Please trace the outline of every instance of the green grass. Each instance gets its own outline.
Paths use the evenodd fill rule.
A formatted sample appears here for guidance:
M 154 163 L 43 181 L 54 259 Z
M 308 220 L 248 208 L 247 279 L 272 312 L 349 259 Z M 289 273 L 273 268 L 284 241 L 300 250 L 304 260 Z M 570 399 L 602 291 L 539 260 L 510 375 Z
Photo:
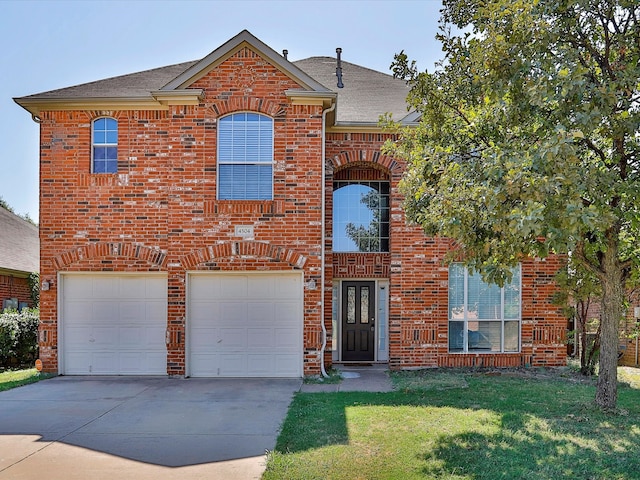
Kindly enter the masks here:
M 551 479 L 628 480 L 640 478 L 640 370 L 621 371 L 618 412 L 604 413 L 593 406 L 594 384 L 567 371 L 561 376 L 538 370 L 525 374 L 511 372 L 496 376 L 470 371 L 439 370 L 394 374 L 393 379 L 397 391 L 390 393 L 300 393 L 296 395 L 284 423 L 274 451 L 269 453 L 264 480 L 323 479 L 342 480 L 415 479 L 478 480 L 514 479 L 542 480 Z
M 12 371 L 8 371 L 0 373 L 0 391 L 3 391 L 36 382 L 46 378 L 49 378 L 53 375 L 40 373 L 34 368 L 30 369 L 18 370 Z

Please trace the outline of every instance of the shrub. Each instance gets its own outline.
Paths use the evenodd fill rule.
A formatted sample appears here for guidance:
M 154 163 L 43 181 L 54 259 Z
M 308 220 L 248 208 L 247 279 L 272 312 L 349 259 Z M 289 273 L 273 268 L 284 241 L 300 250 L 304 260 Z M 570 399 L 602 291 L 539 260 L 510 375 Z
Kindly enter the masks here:
M 14 310 L 5 312 L 0 314 L 0 368 L 4 369 L 12 367 L 20 367 L 33 364 L 38 355 L 38 334 L 39 312 L 37 309 L 24 309 L 20 312 Z

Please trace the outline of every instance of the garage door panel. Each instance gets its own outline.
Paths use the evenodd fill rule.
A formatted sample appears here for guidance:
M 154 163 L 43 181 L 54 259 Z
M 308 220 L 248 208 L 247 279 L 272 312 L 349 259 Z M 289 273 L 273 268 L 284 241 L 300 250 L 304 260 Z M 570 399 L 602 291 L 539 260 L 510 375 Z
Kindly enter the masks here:
M 76 350 L 65 354 L 66 362 L 68 366 L 64 372 L 70 375 L 83 375 L 90 374 L 89 367 L 92 363 L 92 354 L 87 351 Z
M 122 299 L 131 299 L 148 298 L 147 281 L 141 281 L 137 278 L 131 277 L 129 278 L 122 278 L 117 286 L 118 290 L 117 296 Z
M 91 337 L 92 327 L 90 326 L 80 326 L 78 327 L 70 327 L 65 330 L 65 334 L 64 339 L 65 347 L 73 347 L 74 349 L 82 345 L 86 345 Z
M 299 307 L 298 303 L 287 301 L 288 302 L 279 302 L 274 305 L 275 309 L 275 318 L 279 325 L 289 324 L 291 325 L 295 325 L 298 323 L 299 313 L 298 311 Z
M 193 371 L 199 372 L 199 375 L 205 377 L 214 377 L 219 376 L 218 354 L 199 354 L 195 353 L 190 356 L 191 367 Z
M 247 297 L 255 300 L 264 299 L 273 299 L 275 290 L 273 277 L 267 276 L 254 276 L 249 279 Z
M 123 349 L 137 349 L 142 345 L 146 351 L 156 349 L 165 342 L 165 329 L 161 328 L 154 328 L 143 326 L 127 326 L 119 328 L 119 343 Z
M 219 310 L 219 305 L 215 305 L 210 302 L 201 302 L 195 303 L 195 302 L 190 304 L 189 313 L 189 317 L 195 321 L 202 321 L 202 323 L 207 323 L 208 319 L 212 318 L 216 318 L 220 317 Z
M 219 282 L 219 294 L 221 298 L 246 298 L 248 295 L 248 279 L 244 276 L 234 276 L 232 277 L 225 277 L 224 280 L 220 279 Z
M 94 326 L 90 334 L 89 343 L 96 349 L 113 349 L 113 346 L 118 344 L 119 336 L 117 326 L 106 326 L 102 327 Z
M 303 323 L 302 286 L 302 275 L 285 273 L 227 274 L 218 273 L 214 274 L 193 274 L 188 280 L 188 334 L 189 348 L 188 371 L 191 376 L 286 377 L 299 377 L 302 373 L 302 327 Z M 283 354 L 282 358 L 276 361 L 277 356 Z M 288 360 L 292 365 L 284 365 Z
M 62 317 L 63 373 L 69 374 L 142 375 L 166 375 L 166 350 L 165 339 L 167 312 L 167 299 L 166 276 L 151 275 L 83 274 L 64 274 L 62 284 Z
M 301 285 L 300 278 L 296 278 L 295 276 L 288 276 L 279 279 L 278 282 L 274 283 L 274 297 L 281 299 L 286 299 L 297 300 L 301 295 L 302 286 Z
M 191 346 L 193 350 L 208 349 L 209 346 L 215 345 L 218 343 L 219 337 L 218 328 L 194 328 L 191 333 Z
M 269 376 L 274 370 L 274 362 L 273 355 L 267 354 L 249 354 L 247 358 L 247 366 L 248 372 L 250 376 L 262 377 Z
M 247 376 L 247 358 L 245 352 L 239 353 L 223 353 L 219 355 L 219 367 L 220 371 L 219 376 L 227 376 L 236 377 Z
M 116 320 L 118 323 L 127 324 L 132 323 L 143 324 L 149 322 L 153 322 L 157 316 L 147 314 L 147 305 L 143 303 L 134 301 L 124 302 L 120 301 L 117 305 L 118 313 Z
M 237 321 L 238 318 L 246 318 L 247 310 L 247 306 L 245 303 L 235 302 L 224 302 L 220 302 L 219 308 L 220 316 L 216 321 L 223 325 L 234 325 Z
M 203 281 L 191 281 L 189 285 L 189 290 L 190 294 L 194 299 L 198 299 L 200 302 L 204 299 L 217 298 L 221 298 L 221 293 L 220 278 L 211 278 L 210 281 L 205 282 Z
M 269 325 L 273 324 L 275 317 L 275 307 L 273 302 L 258 302 L 247 304 L 247 320 L 252 323 Z
M 89 373 L 96 374 L 111 374 L 114 369 L 114 365 L 120 371 L 117 352 L 111 352 L 96 352 L 92 354 L 92 362 L 90 367 Z
M 113 301 L 96 301 L 92 302 L 86 302 L 85 305 L 90 305 L 92 316 L 86 320 L 92 324 L 99 324 L 107 322 L 111 323 L 118 322 L 118 305 Z
M 241 328 L 233 328 L 225 327 L 219 329 L 219 339 L 217 343 L 220 349 L 224 351 L 232 350 L 233 351 L 246 349 L 247 345 L 246 338 L 246 330 Z
M 82 276 L 64 276 L 65 297 L 69 299 L 84 299 L 93 297 L 93 283 L 83 280 Z
M 247 328 L 247 344 L 250 349 L 263 348 L 272 348 L 275 346 L 274 335 L 273 329 L 269 328 Z
M 97 299 L 114 299 L 120 297 L 119 280 L 117 277 L 110 277 L 105 276 L 101 277 L 91 277 L 92 291 L 90 298 Z

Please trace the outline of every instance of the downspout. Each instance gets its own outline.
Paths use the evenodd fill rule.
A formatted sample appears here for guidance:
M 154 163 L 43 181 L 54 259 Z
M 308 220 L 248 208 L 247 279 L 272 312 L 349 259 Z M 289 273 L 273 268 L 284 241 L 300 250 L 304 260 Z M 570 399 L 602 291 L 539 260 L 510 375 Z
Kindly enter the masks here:
M 325 325 L 325 237 L 326 219 L 325 221 L 326 209 L 326 166 L 325 153 L 326 117 L 327 113 L 334 111 L 336 107 L 335 101 L 329 108 L 323 110 L 322 115 L 322 132 L 321 139 L 322 143 L 321 152 L 321 173 L 322 178 L 321 211 L 321 279 L 320 283 L 321 287 L 321 300 L 320 304 L 321 316 L 322 344 L 320 354 L 320 362 L 322 377 L 328 378 L 325 368 L 324 361 L 324 355 L 327 342 L 327 331 Z

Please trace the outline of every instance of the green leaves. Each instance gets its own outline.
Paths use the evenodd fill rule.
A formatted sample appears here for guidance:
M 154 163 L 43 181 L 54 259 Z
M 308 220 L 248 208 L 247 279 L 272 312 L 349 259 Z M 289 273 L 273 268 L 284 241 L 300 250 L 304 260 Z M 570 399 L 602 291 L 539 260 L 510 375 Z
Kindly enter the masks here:
M 410 104 L 423 115 L 419 128 L 402 130 L 401 141 L 388 149 L 408 160 L 409 170 L 402 183 L 408 216 L 422 225 L 428 233 L 454 237 L 468 257 L 500 264 L 518 261 L 519 256 L 570 251 L 581 236 L 619 224 L 624 228 L 637 224 L 638 149 L 638 88 L 640 48 L 637 39 L 639 7 L 610 1 L 567 0 L 563 2 L 502 0 L 482 3 L 448 0 L 445 4 L 439 37 L 446 57 L 434 72 L 420 72 L 404 53 L 396 55 L 392 70 L 411 85 Z M 629 230 L 626 237 L 638 239 L 638 232 Z

